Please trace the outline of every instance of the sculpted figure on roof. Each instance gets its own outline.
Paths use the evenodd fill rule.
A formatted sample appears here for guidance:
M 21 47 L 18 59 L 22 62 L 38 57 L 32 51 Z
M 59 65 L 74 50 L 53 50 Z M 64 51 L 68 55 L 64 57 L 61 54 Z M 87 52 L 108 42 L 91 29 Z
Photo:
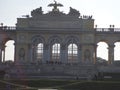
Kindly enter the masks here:
M 63 5 L 59 3 L 58 3 L 54 0 L 54 3 L 52 3 L 47 6 L 52 7 L 53 7 L 53 11 L 58 11 L 60 10 L 56 7 L 62 7 Z
M 79 16 L 80 16 L 80 14 L 78 10 L 74 9 L 71 7 L 70 6 L 70 10 L 68 14 L 70 15 Z
M 41 7 L 39 8 L 38 8 L 32 11 L 31 14 L 33 16 L 38 15 L 42 15 L 43 14 L 42 7 Z

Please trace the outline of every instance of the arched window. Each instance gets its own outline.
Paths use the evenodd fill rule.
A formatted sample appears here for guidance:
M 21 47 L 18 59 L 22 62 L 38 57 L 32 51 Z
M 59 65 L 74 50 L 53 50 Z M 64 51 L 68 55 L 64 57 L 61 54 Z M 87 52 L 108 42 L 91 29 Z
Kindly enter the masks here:
M 78 46 L 77 45 L 72 43 L 73 44 L 69 44 L 68 47 L 68 63 L 73 63 L 77 62 L 78 52 Z
M 37 59 L 38 61 L 42 61 L 43 57 L 43 43 L 39 43 L 37 46 L 36 55 L 37 55 Z
M 57 61 L 60 60 L 60 44 L 59 43 L 55 43 L 54 45 L 53 43 L 52 50 L 52 59 L 53 61 Z

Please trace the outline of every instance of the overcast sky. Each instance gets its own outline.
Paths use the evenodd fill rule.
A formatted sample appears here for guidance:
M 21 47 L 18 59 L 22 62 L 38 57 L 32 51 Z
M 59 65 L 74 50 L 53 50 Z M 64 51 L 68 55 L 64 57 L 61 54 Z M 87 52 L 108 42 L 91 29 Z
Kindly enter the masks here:
M 99 28 L 105 27 L 109 27 L 110 24 L 114 24 L 116 28 L 120 28 L 120 10 L 119 12 L 120 6 L 120 0 L 55 0 L 57 1 L 60 3 L 61 3 L 65 6 L 61 8 L 60 9 L 60 10 L 66 12 L 64 13 L 68 13 L 69 9 L 70 6 L 80 11 L 81 15 L 93 15 L 93 17 L 95 20 L 95 24 L 97 24 Z M 0 23 L 5 23 L 3 24 L 9 26 L 14 26 L 16 24 L 17 20 L 16 18 L 23 16 L 21 15 L 25 15 L 29 14 L 30 16 L 30 12 L 34 9 L 38 8 L 38 7 L 42 6 L 44 13 L 45 13 L 51 10 L 52 8 L 46 6 L 50 3 L 54 1 L 54 0 L 0 0 Z

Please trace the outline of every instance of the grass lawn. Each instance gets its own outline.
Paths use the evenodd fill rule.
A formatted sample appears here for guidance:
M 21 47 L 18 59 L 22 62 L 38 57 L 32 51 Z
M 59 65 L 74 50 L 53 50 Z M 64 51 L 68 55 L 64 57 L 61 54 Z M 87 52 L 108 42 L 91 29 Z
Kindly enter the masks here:
M 7 82 L 1 81 L 0 82 L 0 90 L 4 90 L 2 89 L 1 88 L 13 88 L 9 90 L 15 90 L 18 88 L 29 88 L 27 89 L 24 90 L 36 90 L 39 88 L 48 88 L 46 89 L 50 88 L 49 89 L 53 88 L 61 90 L 76 90 L 74 89 L 81 90 L 120 90 L 120 81 L 88 81 L 72 80 L 7 80 Z M 25 89 L 17 89 L 19 90 L 23 90 Z M 4 89 L 6 90 L 8 89 Z

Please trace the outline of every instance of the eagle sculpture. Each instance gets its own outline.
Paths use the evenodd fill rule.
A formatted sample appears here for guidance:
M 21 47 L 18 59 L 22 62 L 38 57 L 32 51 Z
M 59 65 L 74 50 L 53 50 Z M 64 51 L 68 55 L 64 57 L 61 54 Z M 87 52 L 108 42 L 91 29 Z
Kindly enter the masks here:
M 54 11 L 58 10 L 57 7 L 62 7 L 63 5 L 59 3 L 58 3 L 54 0 L 54 3 L 49 4 L 48 6 L 51 7 L 55 7 L 53 9 Z

